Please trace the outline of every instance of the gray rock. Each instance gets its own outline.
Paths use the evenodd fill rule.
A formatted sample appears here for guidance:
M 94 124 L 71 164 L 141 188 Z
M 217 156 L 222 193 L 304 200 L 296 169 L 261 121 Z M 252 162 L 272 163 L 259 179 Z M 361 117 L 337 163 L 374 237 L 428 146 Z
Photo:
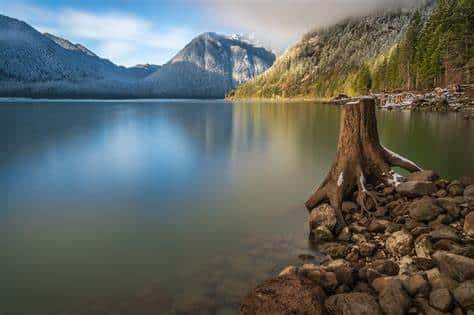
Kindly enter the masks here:
M 386 241 L 386 249 L 391 253 L 396 256 L 402 256 L 406 255 L 410 253 L 413 247 L 413 238 L 411 234 L 404 230 L 400 230 L 392 234 Z
M 447 190 L 450 195 L 454 196 L 458 196 L 463 194 L 464 189 L 462 183 L 459 181 L 454 181 L 450 184 L 448 185 Z
M 322 204 L 312 210 L 309 220 L 310 222 L 310 229 L 313 230 L 319 227 L 325 227 L 331 231 L 336 226 L 337 220 L 335 209 L 328 204 Z
M 459 237 L 455 229 L 449 226 L 443 225 L 439 226 L 429 233 L 429 235 L 433 241 L 437 241 L 443 239 L 445 239 L 455 241 L 459 241 Z
M 400 281 L 389 281 L 385 287 L 380 290 L 378 298 L 379 298 L 379 303 L 385 315 L 401 315 L 406 314 L 410 306 L 410 299 L 408 295 L 403 288 Z
M 429 197 L 425 197 L 411 203 L 409 207 L 409 211 L 410 217 L 418 221 L 429 221 L 434 219 L 441 213 L 441 209 L 435 204 L 433 199 Z
M 411 296 L 415 296 L 418 294 L 424 294 L 429 291 L 430 287 L 428 282 L 423 276 L 419 274 L 409 276 L 405 277 L 404 276 L 401 280 L 404 288 Z
M 464 220 L 464 224 L 463 228 L 465 233 L 469 236 L 474 236 L 474 212 L 470 212 L 465 218 Z
M 432 289 L 446 288 L 449 289 L 455 288 L 458 284 L 456 281 L 451 278 L 446 274 L 441 274 L 438 268 L 432 268 L 434 269 L 427 270 L 426 273 L 427 278 L 430 285 Z
M 454 254 L 444 251 L 437 251 L 432 256 L 441 273 L 445 273 L 452 278 L 458 281 L 462 282 L 468 280 L 474 279 L 474 259 Z
M 453 301 L 450 293 L 448 289 L 444 288 L 440 288 L 442 289 L 437 289 L 432 291 L 430 294 L 430 304 L 437 309 L 443 311 L 443 312 L 447 312 L 452 306 Z
M 465 309 L 467 309 L 474 310 L 474 281 L 470 280 L 462 283 L 452 291 L 454 297 L 459 304 Z
M 378 219 L 373 219 L 367 228 L 367 229 L 369 232 L 380 233 L 384 233 L 387 228 L 390 222 L 388 220 Z
M 414 172 L 408 175 L 407 177 L 407 181 L 435 181 L 439 178 L 438 174 L 431 170 L 424 170 L 422 171 Z
M 436 186 L 434 183 L 425 181 L 410 181 L 408 182 L 404 182 L 397 186 L 396 191 L 397 189 L 397 192 L 405 196 L 410 197 L 416 197 L 420 196 L 429 195 L 436 192 Z
M 358 315 L 362 314 L 369 315 L 383 315 L 382 311 L 379 305 L 374 297 L 366 293 L 359 293 L 354 293 L 338 294 L 330 297 L 325 301 L 325 305 L 328 310 L 330 314 L 351 315 Z
M 468 186 L 464 189 L 464 193 L 463 194 L 464 198 L 469 199 L 474 199 L 474 185 L 470 185 Z

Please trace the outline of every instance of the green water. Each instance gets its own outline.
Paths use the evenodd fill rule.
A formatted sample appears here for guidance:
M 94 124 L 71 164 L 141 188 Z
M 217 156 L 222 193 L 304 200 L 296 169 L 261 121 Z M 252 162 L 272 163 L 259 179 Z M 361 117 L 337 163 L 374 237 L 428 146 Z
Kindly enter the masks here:
M 340 110 L 333 106 L 310 103 L 236 103 L 220 101 L 150 100 L 139 101 L 0 101 L 0 291 L 0 313 L 8 315 L 101 314 L 163 314 L 193 312 L 224 314 L 235 312 L 240 298 L 259 281 L 273 275 L 289 263 L 298 263 L 297 254 L 313 253 L 307 242 L 306 212 L 303 203 L 328 170 L 335 153 Z M 434 169 L 447 179 L 474 173 L 474 122 L 463 120 L 461 114 L 390 112 L 378 112 L 379 128 L 382 143 L 392 150 L 407 156 L 426 169 Z

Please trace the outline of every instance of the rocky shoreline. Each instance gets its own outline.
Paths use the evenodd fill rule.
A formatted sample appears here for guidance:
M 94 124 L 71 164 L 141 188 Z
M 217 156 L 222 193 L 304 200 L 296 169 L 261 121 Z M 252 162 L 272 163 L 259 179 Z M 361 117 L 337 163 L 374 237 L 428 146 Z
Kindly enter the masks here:
M 471 176 L 452 181 L 441 179 L 432 171 L 421 171 L 410 174 L 405 181 L 394 187 L 381 185 L 367 188 L 376 192 L 379 202 L 368 206 L 369 211 L 363 211 L 355 201 L 357 196 L 343 203 L 343 213 L 348 226 L 336 235 L 336 211 L 327 204 L 322 204 L 311 212 L 309 219 L 311 239 L 326 257 L 320 264 L 307 263 L 297 266 L 287 266 L 277 277 L 261 283 L 242 300 L 240 314 L 428 314 L 474 314 L 474 180 Z
M 474 119 L 474 85 L 453 85 L 448 88 L 442 88 L 438 87 L 431 91 L 427 92 L 407 92 L 386 93 L 372 94 L 371 96 L 375 97 L 377 101 L 377 106 L 382 109 L 391 110 L 435 111 L 440 112 L 459 112 L 463 113 L 465 119 Z M 351 101 L 357 100 L 357 98 L 351 98 L 344 94 L 341 94 L 329 102 L 333 104 L 341 105 Z

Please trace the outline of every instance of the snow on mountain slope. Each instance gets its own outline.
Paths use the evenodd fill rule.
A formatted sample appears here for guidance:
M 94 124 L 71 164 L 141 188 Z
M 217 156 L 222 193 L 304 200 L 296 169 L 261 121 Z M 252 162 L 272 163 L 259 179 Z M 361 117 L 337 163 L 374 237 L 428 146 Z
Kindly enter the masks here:
M 261 73 L 270 67 L 275 59 L 275 55 L 266 49 L 254 46 L 240 40 L 212 33 L 204 33 L 194 39 L 173 58 L 159 70 L 146 78 L 148 82 L 154 82 L 154 93 L 162 94 L 171 97 L 188 97 L 192 95 L 199 97 L 222 97 L 229 91 Z

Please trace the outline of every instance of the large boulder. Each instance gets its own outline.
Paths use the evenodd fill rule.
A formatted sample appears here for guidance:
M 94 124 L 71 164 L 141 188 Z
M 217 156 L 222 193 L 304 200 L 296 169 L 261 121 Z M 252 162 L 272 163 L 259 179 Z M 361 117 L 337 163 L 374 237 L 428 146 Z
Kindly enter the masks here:
M 391 281 L 387 281 L 385 285 L 379 290 L 379 303 L 385 315 L 404 315 L 408 310 L 410 306 L 410 298 L 404 289 L 400 280 L 393 280 Z
M 324 227 L 331 231 L 335 226 L 337 222 L 336 212 L 334 208 L 328 204 L 321 204 L 316 208 L 312 210 L 309 218 L 310 224 L 310 229 L 313 230 L 319 227 Z
M 474 281 L 470 280 L 462 283 L 456 288 L 452 291 L 453 295 L 456 300 L 463 308 L 471 310 L 474 310 Z
M 369 315 L 383 315 L 382 311 L 375 298 L 367 293 L 360 293 L 356 292 L 354 293 L 340 294 L 334 295 L 330 297 L 326 300 L 325 305 L 328 310 L 330 314 L 347 315 L 358 315 L 362 314 Z
M 474 212 L 471 212 L 465 217 L 464 222 L 464 232 L 469 236 L 474 236 Z
M 449 226 L 443 225 L 439 225 L 439 226 L 429 233 L 429 235 L 433 241 L 444 240 L 442 239 L 454 241 L 459 241 L 459 237 L 455 229 Z
M 425 197 L 410 203 L 409 214 L 412 219 L 419 221 L 430 221 L 436 218 L 441 212 L 441 208 L 435 204 L 432 198 L 428 197 Z
M 267 314 L 284 315 L 297 314 L 322 315 L 324 307 L 323 304 L 326 297 L 322 288 L 313 284 L 309 279 L 294 275 L 289 275 L 268 280 L 260 284 L 245 297 L 242 302 L 239 311 L 240 314 L 267 315 Z
M 386 241 L 386 249 L 392 254 L 396 256 L 401 256 L 408 255 L 411 251 L 413 247 L 413 238 L 411 234 L 404 230 L 400 230 L 392 234 Z
M 464 198 L 469 199 L 474 199 L 474 185 L 471 185 L 467 186 L 464 190 L 464 194 L 463 192 Z
M 454 254 L 444 251 L 437 251 L 432 256 L 441 273 L 445 273 L 452 278 L 458 281 L 462 282 L 468 280 L 474 279 L 474 259 Z
M 436 289 L 431 292 L 430 295 L 430 304 L 437 309 L 446 312 L 451 308 L 453 300 L 449 290 L 445 288 L 439 288 L 441 289 Z
M 427 181 L 409 181 L 399 184 L 396 188 L 397 192 L 405 196 L 410 197 L 416 197 L 420 196 L 429 195 L 436 192 L 436 186 L 434 183 Z
M 431 170 L 424 170 L 422 171 L 413 172 L 407 176 L 407 181 L 435 181 L 439 178 L 438 174 Z

